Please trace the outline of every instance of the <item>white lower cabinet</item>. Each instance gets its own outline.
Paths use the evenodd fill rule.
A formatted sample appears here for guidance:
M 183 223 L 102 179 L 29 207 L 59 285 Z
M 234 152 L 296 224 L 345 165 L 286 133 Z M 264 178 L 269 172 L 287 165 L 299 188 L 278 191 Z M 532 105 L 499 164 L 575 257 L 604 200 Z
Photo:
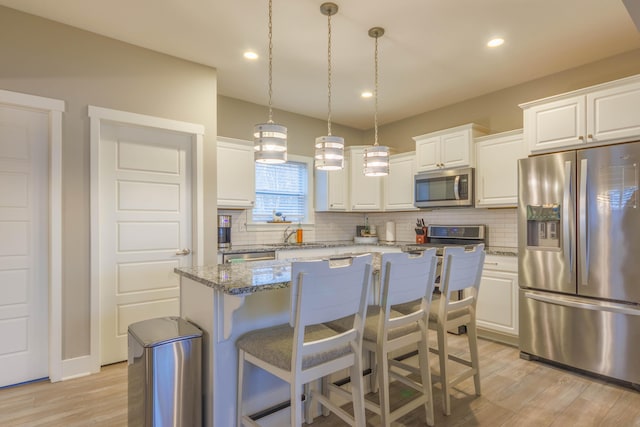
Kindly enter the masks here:
M 517 256 L 507 256 L 487 255 L 482 276 L 477 304 L 476 316 L 479 336 L 484 336 L 513 344 L 517 344 L 518 330 L 518 285 Z

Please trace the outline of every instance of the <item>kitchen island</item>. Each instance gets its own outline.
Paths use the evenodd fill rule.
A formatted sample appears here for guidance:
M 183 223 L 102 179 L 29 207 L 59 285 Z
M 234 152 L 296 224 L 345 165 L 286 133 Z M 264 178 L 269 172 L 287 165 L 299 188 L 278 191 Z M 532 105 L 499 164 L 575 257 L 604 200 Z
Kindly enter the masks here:
M 243 334 L 249 331 L 288 322 L 290 301 L 289 291 L 291 268 L 291 261 L 261 261 L 257 262 L 175 269 L 180 276 L 180 315 L 203 329 L 203 398 L 205 426 L 236 426 L 237 357 L 236 340 Z M 245 387 L 245 406 L 248 412 L 252 413 L 287 400 L 289 393 L 287 384 L 264 372 L 248 366 L 246 376 L 251 385 Z
M 180 275 L 180 296 L 181 316 L 197 325 L 204 331 L 203 342 L 203 369 L 204 417 L 206 426 L 235 426 L 235 417 L 237 381 L 237 351 L 235 342 L 241 335 L 249 331 L 289 322 L 290 297 L 289 290 L 291 278 L 291 259 L 276 260 L 214 265 L 198 267 L 177 268 L 175 272 Z M 289 385 L 259 369 L 248 366 L 246 371 L 245 408 L 248 413 L 254 413 L 289 400 Z M 390 251 L 410 251 L 424 249 L 424 246 L 407 243 L 374 247 L 368 245 L 355 252 L 353 243 L 342 246 L 341 256 L 368 251 L 374 253 L 374 271 L 379 270 L 379 253 Z M 259 420 L 262 425 L 285 425 L 289 423 L 287 410 Z M 500 254 L 511 249 L 501 249 Z M 371 298 L 376 294 L 374 287 Z
M 292 260 L 274 260 L 174 269 L 180 276 L 180 298 L 181 316 L 195 324 L 203 330 L 203 402 L 205 426 L 236 426 L 237 362 L 237 351 L 235 343 L 240 336 L 249 331 L 289 322 L 291 269 Z M 252 414 L 289 400 L 289 385 L 266 372 L 249 365 L 245 367 L 244 407 L 247 413 Z M 260 420 L 262 426 L 289 424 L 288 411 L 281 411 Z M 379 270 L 380 256 L 374 253 L 374 270 Z

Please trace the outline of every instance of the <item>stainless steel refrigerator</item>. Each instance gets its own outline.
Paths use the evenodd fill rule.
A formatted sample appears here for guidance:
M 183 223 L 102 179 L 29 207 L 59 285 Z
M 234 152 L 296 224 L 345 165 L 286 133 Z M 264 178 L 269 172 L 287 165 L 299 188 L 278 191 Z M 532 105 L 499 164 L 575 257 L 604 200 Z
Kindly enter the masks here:
M 519 160 L 519 204 L 518 208 L 520 343 L 521 356 L 541 358 L 632 383 L 637 387 L 640 382 L 640 193 L 638 188 L 640 177 L 640 142 L 628 143 L 531 157 Z

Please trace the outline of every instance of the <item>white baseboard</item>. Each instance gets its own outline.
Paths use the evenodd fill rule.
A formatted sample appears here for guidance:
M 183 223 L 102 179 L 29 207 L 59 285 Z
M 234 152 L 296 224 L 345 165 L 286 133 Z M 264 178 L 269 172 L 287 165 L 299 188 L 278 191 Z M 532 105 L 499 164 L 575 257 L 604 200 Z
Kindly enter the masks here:
M 100 372 L 94 369 L 95 364 L 90 355 L 62 360 L 62 381 L 85 376 Z

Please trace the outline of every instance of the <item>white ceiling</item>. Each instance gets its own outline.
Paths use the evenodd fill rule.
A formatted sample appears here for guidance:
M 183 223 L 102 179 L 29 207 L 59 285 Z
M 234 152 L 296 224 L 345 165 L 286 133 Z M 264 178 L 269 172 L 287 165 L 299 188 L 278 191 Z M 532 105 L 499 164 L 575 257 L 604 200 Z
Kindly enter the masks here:
M 369 27 L 384 26 L 386 33 L 379 41 L 379 123 L 384 124 L 624 52 L 640 48 L 640 35 L 621 0 L 336 0 L 340 11 L 332 17 L 333 65 L 333 122 L 367 130 L 373 126 L 373 99 L 363 100 L 359 94 L 366 89 L 373 90 L 374 40 L 368 36 Z M 100 1 L 74 0 L 0 0 L 0 4 L 133 44 L 217 68 L 219 94 L 267 106 L 267 0 L 119 0 Z M 325 120 L 327 112 L 327 18 L 318 10 L 323 0 L 273 0 L 273 107 Z M 491 49 L 484 44 L 495 35 L 507 40 L 501 48 Z M 261 55 L 259 61 L 249 62 L 242 57 L 244 49 L 253 49 Z

